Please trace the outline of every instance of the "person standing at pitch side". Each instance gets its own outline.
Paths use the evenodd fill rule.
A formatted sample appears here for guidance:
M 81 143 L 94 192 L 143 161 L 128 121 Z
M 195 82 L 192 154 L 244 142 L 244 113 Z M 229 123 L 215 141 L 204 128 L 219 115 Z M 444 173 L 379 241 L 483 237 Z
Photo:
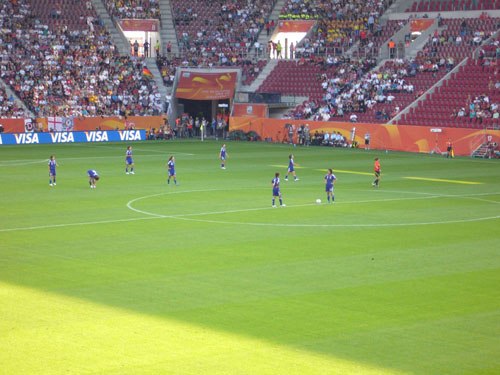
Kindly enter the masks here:
M 374 161 L 374 173 L 375 179 L 371 185 L 377 188 L 379 187 L 379 184 L 381 172 L 381 167 L 380 163 L 379 158 L 375 158 Z

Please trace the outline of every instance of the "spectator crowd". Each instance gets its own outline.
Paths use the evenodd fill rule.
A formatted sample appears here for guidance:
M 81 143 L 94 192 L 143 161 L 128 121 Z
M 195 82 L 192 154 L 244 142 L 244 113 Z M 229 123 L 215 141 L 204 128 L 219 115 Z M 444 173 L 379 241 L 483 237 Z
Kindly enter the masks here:
M 25 0 L 18 0 L 14 2 L 3 2 L 0 6 L 0 35 L 1 77 L 36 116 L 156 115 L 162 110 L 160 94 L 153 81 L 143 77 L 143 60 L 119 55 L 115 49 L 107 32 L 100 22 L 97 16 L 87 22 L 78 30 L 70 30 L 66 27 L 52 29 L 41 21 L 32 11 L 29 2 Z

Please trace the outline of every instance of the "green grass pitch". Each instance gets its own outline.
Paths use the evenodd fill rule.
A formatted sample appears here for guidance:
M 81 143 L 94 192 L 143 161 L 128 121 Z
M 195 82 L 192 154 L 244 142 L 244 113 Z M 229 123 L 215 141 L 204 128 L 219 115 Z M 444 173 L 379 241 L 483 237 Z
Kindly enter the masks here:
M 221 142 L 174 141 L 133 143 L 136 175 L 124 174 L 125 144 L 36 145 L 0 148 L 0 374 L 301 374 L 500 374 L 500 164 L 496 161 L 387 152 L 313 147 L 304 148 L 262 143 L 228 143 L 228 168 L 221 171 L 218 158 Z M 271 208 L 271 180 L 277 170 L 284 178 L 289 153 L 294 153 L 299 181 L 282 182 L 284 208 Z M 330 166 L 336 175 L 335 205 L 326 204 L 323 177 Z M 169 155 L 175 155 L 179 186 L 167 185 L 165 164 Z M 59 164 L 57 186 L 48 186 L 47 158 L 54 153 Z M 380 189 L 371 187 L 373 158 L 381 158 L 382 176 Z M 102 175 L 96 189 L 89 188 L 85 171 L 92 168 Z

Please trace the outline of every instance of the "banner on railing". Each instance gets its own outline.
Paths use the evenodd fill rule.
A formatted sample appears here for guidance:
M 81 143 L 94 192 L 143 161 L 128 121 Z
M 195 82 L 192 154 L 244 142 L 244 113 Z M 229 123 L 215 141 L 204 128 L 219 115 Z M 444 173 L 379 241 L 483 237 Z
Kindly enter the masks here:
M 125 142 L 146 140 L 146 130 L 124 130 L 122 131 L 100 131 L 70 132 L 53 132 L 39 133 L 35 132 L 15 133 L 8 133 L 0 134 L 0 145 L 13 145 L 36 144 L 78 143 L 99 142 Z
M 135 116 L 121 117 L 117 116 L 109 117 L 99 117 L 53 117 L 30 119 L 32 118 L 22 119 L 0 119 L 0 128 L 6 133 L 39 132 L 58 131 L 81 131 L 104 130 L 130 130 L 158 128 L 165 123 L 166 116 Z
M 124 31 L 134 31 L 153 32 L 157 32 L 160 30 L 159 23 L 159 19 L 123 19 L 119 21 L 120 28 Z
M 186 70 L 182 70 L 180 73 L 177 89 L 175 95 L 178 98 L 194 100 L 208 100 L 231 99 L 233 98 L 236 87 L 237 79 L 237 72 L 220 70 L 216 72 L 202 72 Z

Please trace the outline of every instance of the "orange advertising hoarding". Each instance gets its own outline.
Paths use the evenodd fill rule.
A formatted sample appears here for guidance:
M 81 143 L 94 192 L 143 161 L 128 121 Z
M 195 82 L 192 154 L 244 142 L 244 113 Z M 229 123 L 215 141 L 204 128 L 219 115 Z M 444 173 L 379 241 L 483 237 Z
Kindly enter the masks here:
M 238 117 L 268 117 L 268 104 L 244 103 L 237 103 L 233 105 L 233 116 Z
M 339 132 L 350 141 L 354 130 L 354 138 L 361 147 L 364 143 L 364 136 L 369 132 L 371 140 L 370 146 L 375 149 L 425 153 L 437 152 L 446 150 L 446 145 L 449 140 L 453 143 L 454 153 L 457 155 L 468 156 L 482 143 L 487 139 L 500 144 L 500 130 L 484 129 L 486 130 L 443 127 L 441 128 L 421 126 L 387 125 L 356 123 L 300 121 L 296 120 L 240 117 L 230 117 L 230 130 L 256 131 L 264 139 L 269 139 L 275 142 L 281 142 L 287 139 L 287 132 L 284 124 L 292 124 L 297 127 L 308 123 L 311 135 L 315 132 Z
M 228 99 L 233 98 L 237 81 L 237 71 L 222 71 L 210 73 L 206 73 L 184 70 L 180 72 L 177 89 L 175 95 L 177 98 L 194 100 L 209 100 Z

